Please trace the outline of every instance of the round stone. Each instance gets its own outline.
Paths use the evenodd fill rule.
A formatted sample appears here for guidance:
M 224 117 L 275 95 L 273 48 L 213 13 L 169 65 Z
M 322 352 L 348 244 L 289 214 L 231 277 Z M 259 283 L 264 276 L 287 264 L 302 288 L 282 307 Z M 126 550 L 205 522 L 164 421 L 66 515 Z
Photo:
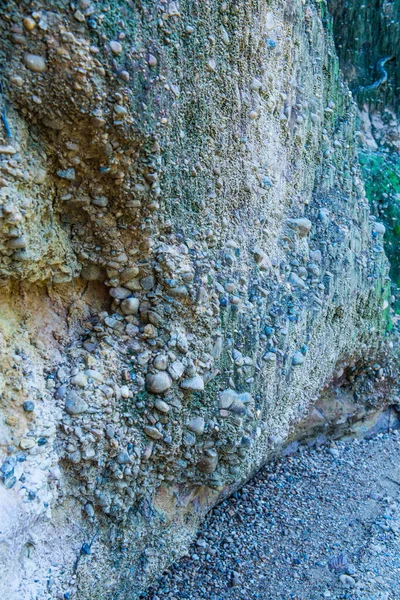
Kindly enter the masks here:
M 154 403 L 155 408 L 159 411 L 165 414 L 167 414 L 170 410 L 171 407 L 164 401 L 158 398 L 157 398 Z
M 148 373 L 146 376 L 146 388 L 148 392 L 156 394 L 164 393 L 166 391 L 172 386 L 172 380 L 168 373 L 164 372 L 159 373 L 155 374 Z
M 111 41 L 110 43 L 110 47 L 113 54 L 116 55 L 120 55 L 122 52 L 122 46 L 119 42 L 115 41 Z
M 23 19 L 24 28 L 25 27 L 28 31 L 32 31 L 36 26 L 36 21 L 31 17 L 27 17 Z
M 126 315 L 136 315 L 138 311 L 139 307 L 139 301 L 138 299 L 133 297 L 129 297 L 122 301 L 120 307 L 122 312 Z
M 384 234 L 386 230 L 385 226 L 381 223 L 377 222 L 375 222 L 373 226 L 373 230 L 374 232 L 382 235 Z
M 294 366 L 298 366 L 303 364 L 305 359 L 304 360 L 304 355 L 299 351 L 294 354 L 292 359 L 292 363 Z
M 163 354 L 160 354 L 155 357 L 153 362 L 154 366 L 157 370 L 163 371 L 167 369 L 168 364 L 168 360 L 167 356 Z
M 25 67 L 34 72 L 39 73 L 45 72 L 47 67 L 46 62 L 44 58 L 40 56 L 28 53 L 25 53 L 23 59 Z
M 73 415 L 78 415 L 85 412 L 88 407 L 87 403 L 82 399 L 73 391 L 71 391 L 65 402 L 65 409 L 68 414 Z
M 112 297 L 118 300 L 123 300 L 127 298 L 131 293 L 130 290 L 127 289 L 123 287 L 115 287 L 111 288 L 109 292 Z
M 33 412 L 35 408 L 35 405 L 33 401 L 28 400 L 23 403 L 23 408 L 25 412 Z

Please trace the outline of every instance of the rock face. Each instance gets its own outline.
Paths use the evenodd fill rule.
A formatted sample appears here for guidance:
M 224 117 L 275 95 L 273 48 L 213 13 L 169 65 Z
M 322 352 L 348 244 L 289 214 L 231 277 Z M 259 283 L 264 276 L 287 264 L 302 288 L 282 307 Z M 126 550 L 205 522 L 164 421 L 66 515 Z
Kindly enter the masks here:
M 371 362 L 382 349 L 390 308 L 387 264 L 380 236 L 370 215 L 357 160 L 354 104 L 348 89 L 341 80 L 324 2 L 293 0 L 267 3 L 110 1 L 50 2 L 6 0 L 1 6 L 2 126 L 0 144 L 0 285 L 1 404 L 0 445 L 3 483 L 0 487 L 2 598 L 25 600 L 32 598 L 133 599 L 167 564 L 182 553 L 205 512 L 283 447 L 337 370 Z M 35 402 L 32 410 L 23 409 L 27 401 Z

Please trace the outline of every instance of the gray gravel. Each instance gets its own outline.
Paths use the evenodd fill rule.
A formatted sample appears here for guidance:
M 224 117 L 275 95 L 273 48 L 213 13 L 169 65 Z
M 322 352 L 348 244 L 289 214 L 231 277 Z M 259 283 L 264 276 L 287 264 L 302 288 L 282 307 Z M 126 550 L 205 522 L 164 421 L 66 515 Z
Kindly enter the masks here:
M 392 432 L 367 441 L 348 441 L 315 450 L 304 450 L 268 466 L 238 492 L 211 511 L 200 530 L 197 540 L 188 550 L 188 555 L 171 567 L 143 598 L 150 600 L 178 599 L 183 600 L 262 599 L 297 600 L 330 599 L 400 600 L 400 434 Z

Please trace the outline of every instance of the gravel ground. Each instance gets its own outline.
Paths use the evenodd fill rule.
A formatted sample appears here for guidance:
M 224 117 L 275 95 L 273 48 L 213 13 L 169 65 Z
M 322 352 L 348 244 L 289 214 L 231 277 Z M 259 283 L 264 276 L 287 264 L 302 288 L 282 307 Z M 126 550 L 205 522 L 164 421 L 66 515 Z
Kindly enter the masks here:
M 243 488 L 210 512 L 188 554 L 164 573 L 163 577 L 147 591 L 146 600 L 183 599 L 188 600 L 203 599 L 212 600 L 233 599 L 292 600 L 335 599 L 400 600 L 400 433 L 392 432 L 367 441 L 345 441 L 315 450 L 303 450 L 266 467 Z

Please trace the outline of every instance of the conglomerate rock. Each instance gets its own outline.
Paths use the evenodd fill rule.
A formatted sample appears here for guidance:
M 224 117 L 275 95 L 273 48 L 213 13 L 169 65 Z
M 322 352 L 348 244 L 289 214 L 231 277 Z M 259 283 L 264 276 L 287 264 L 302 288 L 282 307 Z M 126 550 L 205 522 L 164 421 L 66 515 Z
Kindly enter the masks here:
M 358 168 L 354 102 L 340 75 L 325 2 L 290 0 L 281 2 L 82 0 L 78 2 L 5 0 L 1 6 L 2 122 L 0 157 L 0 241 L 1 447 L 0 528 L 1 598 L 12 600 L 39 598 L 134 599 L 163 567 L 184 551 L 206 510 L 240 484 L 283 446 L 333 377 L 371 362 L 382 350 L 391 305 L 381 227 L 370 214 Z

